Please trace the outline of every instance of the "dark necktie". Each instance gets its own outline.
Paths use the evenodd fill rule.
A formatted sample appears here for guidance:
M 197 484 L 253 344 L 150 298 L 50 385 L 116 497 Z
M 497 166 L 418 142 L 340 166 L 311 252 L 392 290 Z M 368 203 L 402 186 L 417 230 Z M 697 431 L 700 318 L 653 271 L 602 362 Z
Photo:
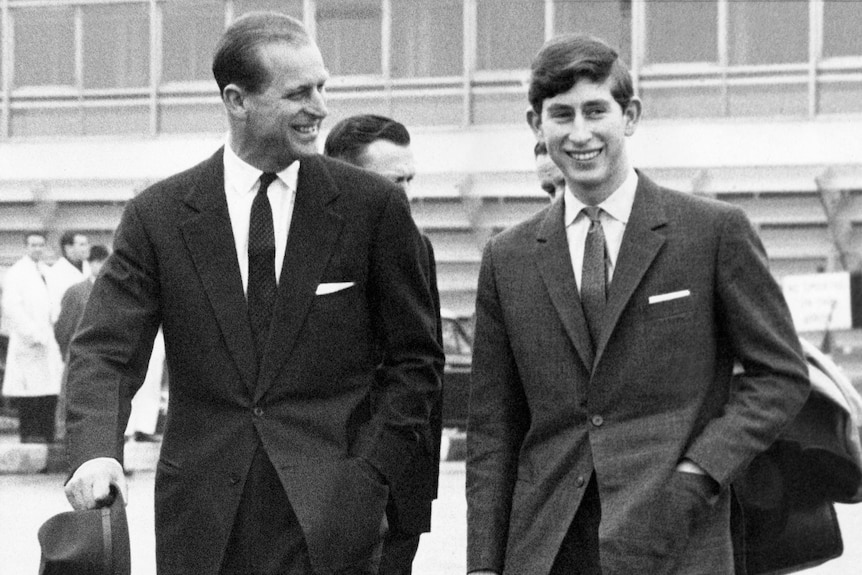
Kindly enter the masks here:
M 601 329 L 606 299 L 607 286 L 606 245 L 604 233 L 599 217 L 601 209 L 595 206 L 583 207 L 583 211 L 590 220 L 590 224 L 585 243 L 580 296 L 592 341 L 595 349 Z
M 248 260 L 249 266 L 247 296 L 248 312 L 257 355 L 258 364 L 260 364 L 268 338 L 277 289 L 275 273 L 275 241 L 271 206 L 267 196 L 267 188 L 277 177 L 275 173 L 263 173 L 260 178 L 260 187 L 252 204 L 250 220 L 248 248 Z

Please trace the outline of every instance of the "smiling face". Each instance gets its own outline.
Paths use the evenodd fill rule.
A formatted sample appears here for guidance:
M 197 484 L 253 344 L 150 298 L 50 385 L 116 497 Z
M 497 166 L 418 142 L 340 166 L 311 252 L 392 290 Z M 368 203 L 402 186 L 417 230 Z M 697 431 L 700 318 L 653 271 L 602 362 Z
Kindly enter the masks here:
M 414 159 L 410 147 L 396 144 L 388 140 L 379 139 L 367 145 L 360 159 L 362 167 L 379 174 L 399 185 L 405 193 L 409 193 L 410 185 L 415 175 Z
M 319 50 L 312 42 L 295 45 L 284 42 L 266 44 L 259 49 L 261 62 L 268 72 L 269 80 L 259 92 L 250 92 L 234 84 L 225 88 L 224 97 L 231 119 L 231 145 L 238 156 L 250 164 L 264 171 L 280 171 L 297 159 L 317 153 L 317 140 L 321 122 L 328 114 L 324 99 L 324 86 L 328 76 Z
M 569 90 L 545 99 L 542 103 L 541 113 L 528 115 L 530 124 L 537 138 L 545 141 L 551 158 L 563 173 L 567 184 L 577 198 L 588 205 L 598 205 L 618 188 L 626 178 L 631 167 L 626 149 L 626 138 L 634 133 L 640 116 L 640 102 L 634 98 L 624 110 L 613 97 L 611 91 L 613 80 L 609 78 L 599 84 L 583 77 Z

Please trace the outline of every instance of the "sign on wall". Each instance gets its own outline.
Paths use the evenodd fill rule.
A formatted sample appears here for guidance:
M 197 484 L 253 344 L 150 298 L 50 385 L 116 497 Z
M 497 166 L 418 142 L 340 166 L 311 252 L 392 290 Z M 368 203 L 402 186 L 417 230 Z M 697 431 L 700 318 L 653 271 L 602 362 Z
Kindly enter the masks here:
M 796 329 L 800 332 L 849 329 L 859 326 L 862 322 L 860 311 L 862 276 L 856 274 L 852 275 L 848 272 L 822 273 L 784 276 L 781 281 L 783 291 L 791 312 Z

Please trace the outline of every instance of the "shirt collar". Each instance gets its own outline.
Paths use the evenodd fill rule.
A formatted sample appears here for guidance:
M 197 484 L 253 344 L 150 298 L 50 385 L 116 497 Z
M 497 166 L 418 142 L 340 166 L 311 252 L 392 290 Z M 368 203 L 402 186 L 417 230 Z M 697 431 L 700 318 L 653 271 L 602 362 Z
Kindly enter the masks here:
M 634 201 L 638 180 L 638 176 L 634 169 L 631 169 L 627 177 L 620 187 L 599 205 L 611 217 L 625 225 L 630 217 Z M 565 207 L 565 223 L 567 227 L 573 223 L 586 205 L 577 198 L 567 185 L 564 193 Z
M 239 194 L 250 193 L 263 172 L 241 159 L 232 149 L 228 140 L 224 147 L 224 159 L 225 181 L 232 183 L 233 192 Z M 295 191 L 297 188 L 298 174 L 300 162 L 296 160 L 283 170 L 277 173 L 278 178 L 290 189 Z

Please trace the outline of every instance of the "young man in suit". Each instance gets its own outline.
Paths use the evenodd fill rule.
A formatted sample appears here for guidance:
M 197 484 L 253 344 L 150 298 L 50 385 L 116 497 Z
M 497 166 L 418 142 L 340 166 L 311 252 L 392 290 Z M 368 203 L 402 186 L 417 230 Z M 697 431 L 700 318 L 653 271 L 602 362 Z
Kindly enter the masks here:
M 319 127 L 327 112 L 323 94 L 327 76 L 320 52 L 299 21 L 279 14 L 258 12 L 244 15 L 230 25 L 217 46 L 213 68 L 229 121 L 228 142 L 209 159 L 146 190 L 128 203 L 116 234 L 113 253 L 93 287 L 90 302 L 71 346 L 69 384 L 69 439 L 72 476 L 65 489 L 74 508 L 91 508 L 107 497 L 111 483 L 126 491 L 122 467 L 123 431 L 129 415 L 131 397 L 143 381 L 153 340 L 161 323 L 171 378 L 168 414 L 156 476 L 155 513 L 157 567 L 160 575 L 377 573 L 389 488 L 428 451 L 429 413 L 440 386 L 436 366 L 444 359 L 435 332 L 434 304 L 424 266 L 427 254 L 400 189 L 377 175 L 316 155 Z
M 384 540 L 379 575 L 410 575 L 421 533 L 430 531 L 432 504 L 437 495 L 442 419 L 442 396 L 438 395 L 432 408 L 431 421 L 433 444 L 426 459 L 421 461 L 397 483 L 390 485 L 390 499 L 387 509 L 389 529 Z M 414 159 L 410 144 L 410 134 L 404 125 L 390 118 L 369 114 L 352 116 L 339 122 L 331 129 L 324 146 L 325 155 L 343 160 L 382 175 L 401 187 L 405 194 L 409 194 L 410 185 L 415 175 Z M 430 240 L 423 234 L 423 240 L 428 251 L 427 270 L 435 306 L 438 340 L 442 346 L 442 331 L 434 254 Z M 444 367 L 442 363 L 437 366 L 442 381 Z
M 589 37 L 570 35 L 549 40 L 533 60 L 527 119 L 538 140 L 543 141 L 567 180 L 564 196 L 528 220 L 492 238 L 484 249 L 477 298 L 477 317 L 467 438 L 468 570 L 475 573 L 628 575 L 632 574 L 729 575 L 733 572 L 729 484 L 767 447 L 801 407 L 809 391 L 805 364 L 782 293 L 769 271 L 762 244 L 740 208 L 665 189 L 632 168 L 625 143 L 640 121 L 642 103 L 634 96 L 629 72 L 612 47 Z M 743 372 L 731 383 L 735 362 Z

